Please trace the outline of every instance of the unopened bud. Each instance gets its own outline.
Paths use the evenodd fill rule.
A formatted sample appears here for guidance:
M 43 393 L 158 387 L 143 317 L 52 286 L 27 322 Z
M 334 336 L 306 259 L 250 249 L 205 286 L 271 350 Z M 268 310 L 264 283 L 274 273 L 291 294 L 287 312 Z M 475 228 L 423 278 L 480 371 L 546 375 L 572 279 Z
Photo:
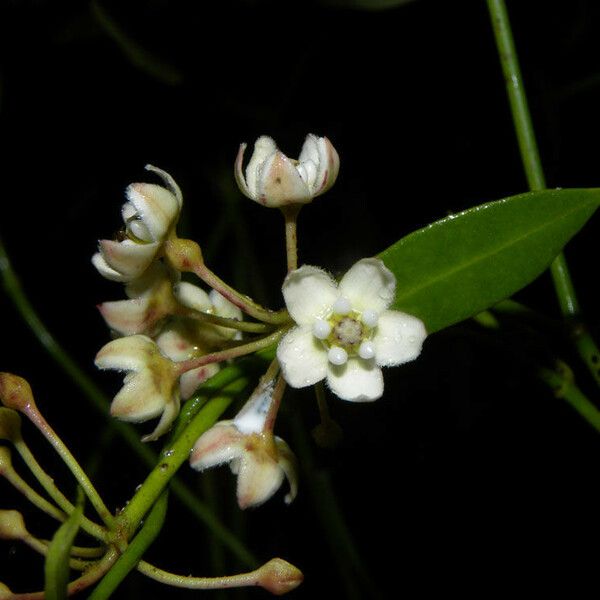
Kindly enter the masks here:
M 8 600 L 14 597 L 14 595 L 12 591 L 6 585 L 1 582 L 0 583 L 0 600 Z
M 21 513 L 15 510 L 0 510 L 0 539 L 13 540 L 19 540 L 29 536 Z
M 19 414 L 13 410 L 9 408 L 0 407 L 0 440 L 11 441 L 13 444 L 21 438 L 21 420 Z
M 203 257 L 200 247 L 195 241 L 186 239 L 175 238 L 167 241 L 165 245 L 165 253 L 172 266 L 177 270 L 183 272 L 189 272 L 193 271 L 195 265 L 199 265 L 203 263 Z
M 274 558 L 261 567 L 258 571 L 258 585 L 275 595 L 282 595 L 296 588 L 303 580 L 303 575 L 301 571 L 293 565 L 282 559 L 278 558 Z
M 24 378 L 7 372 L 0 372 L 0 400 L 4 406 L 19 411 L 25 411 L 31 406 L 35 407 L 35 403 L 30 385 Z

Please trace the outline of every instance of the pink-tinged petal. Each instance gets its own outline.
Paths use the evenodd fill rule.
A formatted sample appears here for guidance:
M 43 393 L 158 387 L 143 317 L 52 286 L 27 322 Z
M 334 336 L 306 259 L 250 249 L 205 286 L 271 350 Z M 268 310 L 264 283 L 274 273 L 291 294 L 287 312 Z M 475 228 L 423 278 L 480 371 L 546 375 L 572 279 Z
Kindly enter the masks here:
M 128 280 L 128 277 L 117 271 L 108 265 L 101 253 L 98 252 L 93 255 L 92 259 L 92 263 L 102 276 L 110 280 L 120 282 L 124 282 Z
M 232 425 L 230 421 L 221 421 L 205 432 L 196 442 L 191 452 L 190 459 L 190 466 L 199 471 L 209 468 L 231 461 L 239 457 L 243 451 L 244 436 Z
M 290 159 L 278 150 L 276 153 L 266 159 L 259 169 L 258 182 L 258 202 L 267 206 L 276 207 L 294 203 L 306 203 L 312 201 L 312 195 L 307 185 Z
M 383 392 L 383 378 L 381 370 L 373 361 L 368 361 L 358 358 L 351 358 L 344 365 L 338 366 L 331 365 L 327 374 L 327 382 L 331 390 L 339 397 L 344 400 L 355 402 L 363 402 L 376 400 L 382 396 Z
M 127 187 L 126 194 L 129 202 L 134 205 L 138 214 L 152 237 L 154 241 L 160 241 L 165 235 L 174 222 L 178 215 L 179 211 L 179 204 L 175 196 L 168 190 L 159 185 L 144 183 L 134 183 Z
M 402 364 L 413 360 L 418 357 L 421 351 L 423 342 L 427 335 L 425 327 L 421 320 L 411 315 L 398 311 L 389 310 L 381 313 L 375 334 L 372 341 L 375 349 L 375 360 L 379 366 L 392 366 Z
M 260 168 L 269 156 L 273 155 L 277 151 L 277 147 L 273 139 L 268 136 L 260 136 L 255 143 L 253 153 L 247 166 L 246 171 L 246 188 L 248 192 L 247 196 L 254 200 L 258 201 L 259 173 Z M 240 160 L 240 172 L 241 170 L 241 158 L 238 153 Z M 239 151 L 243 153 L 241 146 Z
M 135 335 L 121 338 L 111 341 L 101 348 L 96 356 L 95 361 L 96 366 L 102 369 L 133 370 L 139 370 L 145 366 L 148 357 L 148 353 L 154 352 L 157 348 L 155 344 L 149 337 L 142 335 Z
M 290 504 L 295 498 L 298 492 L 297 459 L 285 441 L 278 437 L 274 437 L 278 455 L 278 464 L 283 471 L 288 481 L 290 487 L 290 491 L 285 497 L 286 504 Z
M 142 437 L 141 441 L 143 442 L 154 441 L 169 431 L 179 412 L 180 406 L 180 401 L 178 396 L 167 403 L 159 421 L 156 427 L 152 433 Z
M 166 400 L 158 391 L 154 383 L 152 375 L 148 370 L 127 378 L 124 386 L 115 397 L 111 405 L 110 411 L 111 415 L 122 420 L 130 422 L 142 422 L 159 416 L 163 411 L 165 407 Z
M 294 388 L 300 388 L 315 384 L 326 376 L 328 363 L 327 354 L 320 341 L 313 336 L 311 327 L 296 327 L 288 332 L 279 343 L 277 350 L 277 357 L 281 366 L 282 373 L 287 383 Z
M 199 386 L 217 373 L 220 368 L 218 364 L 209 364 L 204 366 L 193 369 L 183 374 L 180 378 L 180 387 L 181 397 L 186 400 L 193 395 L 193 394 Z
M 355 263 L 345 274 L 339 284 L 340 293 L 349 300 L 353 308 L 359 311 L 370 310 L 378 313 L 386 309 L 394 301 L 396 283 L 394 275 L 384 264 L 380 259 L 372 258 L 366 258 Z
M 169 328 L 161 332 L 156 339 L 156 343 L 162 354 L 171 360 L 178 362 L 192 358 L 196 353 L 196 349 L 189 339 L 184 336 L 178 328 Z
M 183 198 L 182 193 L 180 188 L 171 175 L 165 171 L 159 168 L 149 164 L 148 163 L 145 167 L 146 170 L 153 172 L 160 176 L 169 189 L 175 197 L 177 201 L 179 208 L 182 208 Z
M 315 319 L 327 317 L 339 294 L 336 283 L 328 273 L 314 266 L 305 265 L 288 274 L 282 286 L 282 290 L 287 309 L 294 321 L 300 325 L 307 325 L 312 327 Z
M 98 306 L 99 311 L 109 327 L 117 332 L 127 336 L 145 332 L 153 323 L 149 311 L 150 300 L 146 298 L 135 298 L 137 299 L 106 302 Z
M 319 154 L 318 169 L 315 184 L 314 195 L 317 196 L 330 189 L 337 179 L 340 164 L 339 157 L 337 152 L 327 137 L 318 138 L 318 150 Z
M 99 244 L 99 248 L 106 263 L 113 269 L 123 275 L 125 281 L 129 281 L 142 275 L 153 261 L 160 245 L 158 242 L 148 243 L 137 243 L 130 240 L 126 240 L 119 242 L 108 240 L 100 240 Z
M 284 475 L 283 471 L 275 461 L 263 451 L 258 451 L 260 457 L 256 458 L 257 451 L 251 452 L 246 451 L 241 458 L 237 476 L 237 496 L 238 504 L 241 509 L 260 505 L 270 498 L 281 486 Z

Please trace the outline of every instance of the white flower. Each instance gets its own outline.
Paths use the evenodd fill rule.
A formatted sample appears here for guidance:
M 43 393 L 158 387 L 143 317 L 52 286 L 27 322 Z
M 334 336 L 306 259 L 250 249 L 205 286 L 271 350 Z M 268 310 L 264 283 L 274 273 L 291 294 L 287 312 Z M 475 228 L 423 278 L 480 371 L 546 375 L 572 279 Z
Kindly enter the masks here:
M 255 143 L 253 154 L 246 168 L 245 178 L 242 169 L 242 163 L 246 144 L 241 144 L 235 164 L 236 180 L 241 191 L 248 197 L 266 206 L 277 207 L 293 204 L 303 204 L 311 202 L 313 198 L 327 191 L 336 180 L 339 169 L 339 157 L 331 142 L 325 137 L 318 137 L 310 133 L 306 138 L 298 161 L 291 159 L 278 150 L 274 140 L 267 136 L 261 136 Z
M 397 311 L 388 309 L 395 297 L 395 277 L 379 259 L 367 258 L 359 261 L 345 274 L 338 285 L 325 271 L 313 266 L 304 266 L 290 273 L 285 279 L 282 290 L 288 311 L 297 325 L 284 336 L 278 345 L 277 354 L 284 377 L 291 386 L 298 388 L 312 385 L 325 378 L 333 393 L 348 401 L 371 401 L 383 395 L 383 377 L 380 367 L 398 365 L 415 359 L 420 353 L 426 334 L 424 324 L 416 317 Z
M 270 498 L 279 488 L 286 476 L 290 486 L 290 491 L 285 497 L 285 503 L 291 503 L 297 494 L 296 460 L 288 445 L 281 439 L 265 429 L 265 420 L 271 401 L 273 388 L 271 384 L 259 395 L 251 400 L 233 420 L 221 421 L 205 432 L 196 442 L 191 452 L 190 463 L 193 468 L 200 471 L 226 463 L 230 464 L 231 471 L 237 475 L 237 498 L 240 509 L 260 505 Z
M 148 164 L 145 168 L 160 175 L 169 189 L 154 184 L 140 183 L 131 184 L 126 191 L 127 201 L 122 208 L 122 216 L 125 223 L 125 239 L 120 241 L 106 240 L 99 240 L 99 252 L 92 257 L 92 263 L 104 277 L 115 281 L 128 282 L 140 277 L 154 261 L 161 249 L 164 242 L 173 229 L 177 221 L 182 204 L 182 197 L 180 189 L 169 174 Z
M 124 385 L 112 402 L 110 411 L 111 415 L 125 421 L 134 422 L 143 422 L 161 416 L 159 423 L 152 434 L 145 436 L 142 441 L 155 440 L 167 432 L 179 412 L 180 400 L 177 383 L 178 378 L 174 363 L 163 356 L 155 342 L 145 335 L 134 335 L 114 340 L 105 345 L 97 354 L 94 364 L 102 369 L 115 369 L 128 372 L 124 379 Z

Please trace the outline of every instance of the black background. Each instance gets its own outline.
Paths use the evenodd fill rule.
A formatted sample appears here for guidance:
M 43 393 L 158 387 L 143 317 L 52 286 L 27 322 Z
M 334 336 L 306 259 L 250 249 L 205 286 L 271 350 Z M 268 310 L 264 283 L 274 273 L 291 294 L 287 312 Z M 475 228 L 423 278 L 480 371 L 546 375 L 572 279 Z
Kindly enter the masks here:
M 261 300 L 277 307 L 279 284 L 285 273 L 281 216 L 242 197 L 233 186 L 232 167 L 239 143 L 269 133 L 289 156 L 296 156 L 308 131 L 331 138 L 341 157 L 340 177 L 333 189 L 300 214 L 300 261 L 342 272 L 358 258 L 377 253 L 405 234 L 449 213 L 527 190 L 484 1 L 417 0 L 387 11 L 366 11 L 314 2 L 223 1 L 214 3 L 155 0 L 102 2 L 104 12 L 145 51 L 153 72 L 134 62 L 86 2 L 0 0 L 0 144 L 3 149 L 0 230 L 25 290 L 49 328 L 110 396 L 121 384 L 117 375 L 95 373 L 93 357 L 110 337 L 94 305 L 122 297 L 119 285 L 101 279 L 89 261 L 98 240 L 119 229 L 123 190 L 130 181 L 152 180 L 142 169 L 148 162 L 170 171 L 184 191 L 185 233 L 209 249 L 211 263 L 225 279 Z M 313 449 L 312 475 L 329 477 L 366 569 L 384 597 L 453 593 L 487 597 L 492 592 L 544 593 L 564 585 L 573 598 L 590 582 L 596 561 L 598 436 L 580 417 L 536 381 L 523 357 L 558 355 L 573 363 L 575 359 L 556 337 L 542 339 L 543 352 L 510 326 L 495 337 L 466 322 L 430 337 L 418 362 L 386 372 L 386 396 L 375 404 L 355 405 L 332 399 L 331 410 L 344 429 L 343 443 L 334 450 Z M 549 187 L 592 187 L 598 185 L 600 122 L 600 6 L 593 0 L 534 1 L 508 2 Z M 356 579 L 341 581 L 335 558 L 342 540 L 330 540 L 318 519 L 303 474 L 297 501 L 287 509 L 280 493 L 266 505 L 245 515 L 246 542 L 263 561 L 277 554 L 300 566 L 307 580 L 291 597 L 369 597 Z M 44 414 L 84 462 L 100 447 L 105 422 L 47 356 L 4 296 L 0 298 L 0 368 L 29 378 Z M 165 528 L 150 554 L 155 563 L 180 573 L 211 574 L 207 534 L 173 499 Z M 104 449 L 96 480 L 111 508 L 122 505 L 148 472 L 120 441 Z M 598 327 L 597 257 L 594 218 L 565 251 L 591 327 Z M 18 591 L 41 587 L 42 562 L 23 546 L 0 544 L 0 579 Z M 279 432 L 294 448 L 293 419 L 309 430 L 319 419 L 310 391 L 286 395 L 286 416 Z M 171 590 L 132 574 L 116 597 L 193 597 L 197 592 Z M 559 314 L 547 273 L 517 297 L 553 318 Z M 235 479 L 224 468 L 214 474 L 224 520 L 230 525 L 240 520 L 230 503 Z M 24 508 L 31 531 L 49 537 L 53 526 Z M 6 484 L 0 484 L 0 508 L 14 507 L 18 501 Z M 584 371 L 575 371 L 583 390 L 598 394 Z M 202 494 L 201 478 L 184 467 L 185 479 Z M 25 429 L 32 446 L 48 454 L 31 429 Z

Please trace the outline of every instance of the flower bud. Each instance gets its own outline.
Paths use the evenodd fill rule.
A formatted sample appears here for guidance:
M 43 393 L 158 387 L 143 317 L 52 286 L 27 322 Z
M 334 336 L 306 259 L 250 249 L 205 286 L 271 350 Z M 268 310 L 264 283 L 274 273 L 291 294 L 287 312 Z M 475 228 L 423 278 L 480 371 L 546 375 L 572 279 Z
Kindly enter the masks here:
M 282 595 L 296 588 L 303 580 L 303 575 L 301 571 L 293 565 L 282 559 L 278 558 L 274 558 L 258 569 L 258 585 L 275 595 Z
M 9 441 L 13 443 L 21 439 L 21 419 L 17 412 L 11 409 L 0 407 L 0 440 Z
M 256 141 L 253 154 L 246 168 L 245 177 L 242 171 L 242 165 L 246 144 L 240 146 L 235 165 L 236 180 L 240 189 L 247 197 L 268 207 L 283 207 L 293 204 L 303 204 L 310 203 L 312 199 L 328 190 L 336 180 L 339 169 L 339 157 L 331 142 L 325 137 L 318 137 L 313 134 L 308 134 L 298 160 L 290 159 L 278 149 L 273 139 L 267 136 L 262 136 Z
M 31 406 L 35 407 L 35 403 L 30 385 L 24 378 L 7 372 L 0 372 L 0 400 L 4 406 L 19 411 L 24 411 Z
M 15 510 L 0 510 L 0 539 L 11 540 L 19 540 L 29 536 L 21 513 Z
M 1 582 L 0 583 L 0 600 L 8 600 L 14 597 L 14 593 L 10 590 L 10 588 Z

